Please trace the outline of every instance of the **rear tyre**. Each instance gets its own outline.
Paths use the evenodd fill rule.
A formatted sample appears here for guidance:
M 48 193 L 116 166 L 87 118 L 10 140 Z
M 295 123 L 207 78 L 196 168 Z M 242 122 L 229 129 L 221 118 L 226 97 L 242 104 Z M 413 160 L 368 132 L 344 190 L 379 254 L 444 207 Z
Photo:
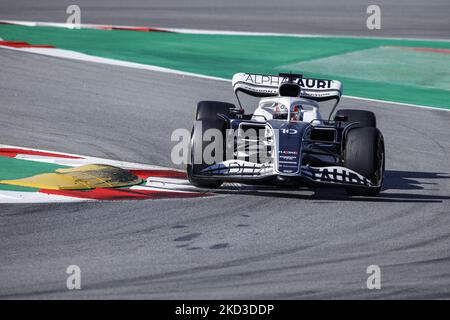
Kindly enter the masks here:
M 369 127 L 359 127 L 350 130 L 347 134 L 345 147 L 344 162 L 344 166 L 362 175 L 370 180 L 376 187 L 367 188 L 363 187 L 347 187 L 346 190 L 348 194 L 362 196 L 375 196 L 380 192 L 382 184 L 384 178 L 385 164 L 384 139 L 381 133 L 377 128 Z
M 222 185 L 223 181 L 211 178 L 203 178 L 196 176 L 200 174 L 201 170 L 213 164 L 210 163 L 205 163 L 203 157 L 202 158 L 200 163 L 194 163 L 194 154 L 197 144 L 201 145 L 201 149 L 202 155 L 205 148 L 212 141 L 203 141 L 204 133 L 209 129 L 215 129 L 219 130 L 224 134 L 226 126 L 226 123 L 224 119 L 218 116 L 218 114 L 222 114 L 226 116 L 230 116 L 230 110 L 236 107 L 232 104 L 215 101 L 202 101 L 198 103 L 195 117 L 197 122 L 201 122 L 201 125 L 194 125 L 191 135 L 190 152 L 190 162 L 186 167 L 188 179 L 192 185 L 203 188 L 208 188 L 213 189 L 218 188 Z
M 346 116 L 348 120 L 347 119 L 346 123 L 351 123 L 358 122 L 359 126 L 366 127 L 376 127 L 376 117 L 374 113 L 369 111 L 362 110 L 346 109 L 342 109 L 337 111 L 336 116 Z

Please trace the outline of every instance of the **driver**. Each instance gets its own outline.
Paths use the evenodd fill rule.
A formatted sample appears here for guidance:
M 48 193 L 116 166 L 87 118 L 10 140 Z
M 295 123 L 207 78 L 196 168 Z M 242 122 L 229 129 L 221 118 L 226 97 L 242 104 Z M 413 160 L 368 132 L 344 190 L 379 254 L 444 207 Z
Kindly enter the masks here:
M 287 109 L 283 104 L 279 103 L 275 103 L 273 107 L 273 118 L 276 119 L 287 119 L 288 114 L 288 110 Z
M 302 105 L 294 105 L 292 108 L 290 115 L 290 120 L 293 121 L 302 121 L 301 106 Z
M 286 120 L 288 116 L 288 110 L 285 105 L 284 105 L 280 103 L 275 103 L 273 107 L 273 119 L 279 119 Z M 302 121 L 301 109 L 301 105 L 295 105 L 291 107 L 290 117 L 290 121 Z

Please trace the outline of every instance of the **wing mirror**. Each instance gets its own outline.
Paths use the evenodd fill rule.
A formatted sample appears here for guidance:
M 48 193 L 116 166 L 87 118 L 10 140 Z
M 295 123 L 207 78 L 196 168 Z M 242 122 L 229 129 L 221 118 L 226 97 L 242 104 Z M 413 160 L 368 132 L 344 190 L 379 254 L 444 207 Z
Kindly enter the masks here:
M 338 122 L 347 122 L 348 120 L 348 116 L 346 115 L 336 115 L 334 118 L 335 121 Z
M 243 109 L 236 108 L 234 109 L 230 109 L 230 114 L 235 117 L 235 118 L 240 119 L 242 118 L 245 112 L 245 110 Z

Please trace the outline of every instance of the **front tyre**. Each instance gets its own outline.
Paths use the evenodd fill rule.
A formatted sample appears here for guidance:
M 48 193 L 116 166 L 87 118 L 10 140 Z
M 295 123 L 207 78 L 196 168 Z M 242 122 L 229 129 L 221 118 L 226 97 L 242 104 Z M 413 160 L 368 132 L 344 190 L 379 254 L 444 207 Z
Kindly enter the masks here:
M 382 134 L 377 128 L 371 127 L 361 127 L 352 129 L 347 133 L 345 146 L 344 161 L 344 166 L 362 175 L 370 180 L 376 187 L 372 187 L 368 188 L 364 187 L 346 187 L 347 194 L 361 196 L 375 196 L 380 192 L 384 178 L 385 164 L 385 157 L 384 140 Z
M 200 148 L 202 154 L 210 141 L 203 141 L 203 138 L 206 131 L 210 129 L 216 129 L 222 132 L 222 136 L 225 131 L 226 123 L 224 119 L 217 114 L 221 114 L 226 116 L 230 116 L 230 109 L 234 109 L 234 105 L 227 103 L 215 101 L 202 101 L 198 103 L 196 113 L 196 121 L 201 122 L 201 126 L 196 125 L 195 124 L 191 134 L 190 153 L 190 162 L 187 166 L 187 177 L 191 184 L 198 187 L 212 189 L 218 188 L 222 185 L 223 181 L 213 178 L 200 177 L 201 171 L 211 165 L 211 163 L 205 163 L 203 157 L 201 157 L 201 161 L 194 161 L 194 157 L 195 147 Z
M 214 180 L 195 177 L 193 175 L 193 167 L 190 163 L 187 166 L 187 177 L 190 183 L 195 186 L 200 188 L 215 189 L 219 188 L 222 185 L 223 181 L 218 180 L 214 179 Z

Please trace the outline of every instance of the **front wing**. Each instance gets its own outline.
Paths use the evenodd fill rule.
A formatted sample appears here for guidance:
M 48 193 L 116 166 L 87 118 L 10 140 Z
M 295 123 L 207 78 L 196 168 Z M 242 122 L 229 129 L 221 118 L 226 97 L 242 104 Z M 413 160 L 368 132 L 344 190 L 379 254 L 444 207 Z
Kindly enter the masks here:
M 278 173 L 272 164 L 261 164 L 249 162 L 241 160 L 228 160 L 223 162 L 209 166 L 202 170 L 198 176 L 204 178 L 219 179 L 224 181 L 241 182 L 250 182 L 265 181 L 279 177 L 286 177 L 303 181 L 310 184 L 317 185 L 355 186 L 366 187 L 379 187 L 372 183 L 369 179 L 350 169 L 340 166 L 315 167 L 307 166 L 301 166 L 299 173 L 293 174 Z

